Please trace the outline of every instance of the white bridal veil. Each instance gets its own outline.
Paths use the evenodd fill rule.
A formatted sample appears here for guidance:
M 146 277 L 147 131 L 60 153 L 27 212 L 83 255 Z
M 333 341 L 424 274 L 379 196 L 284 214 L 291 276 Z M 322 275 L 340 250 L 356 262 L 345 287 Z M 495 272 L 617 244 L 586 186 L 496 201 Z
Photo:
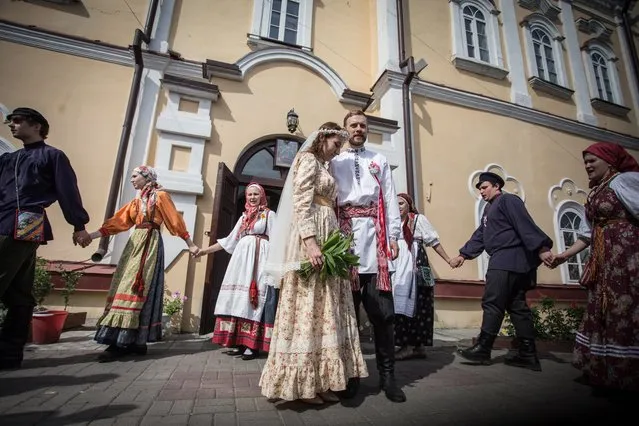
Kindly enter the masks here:
M 280 199 L 276 213 L 276 219 L 271 232 L 269 246 L 269 251 L 265 262 L 265 266 L 263 272 L 267 283 L 275 288 L 279 288 L 281 280 L 287 272 L 300 269 L 300 261 L 295 261 L 287 262 L 286 257 L 286 251 L 292 229 L 296 224 L 293 217 L 293 182 L 294 168 L 300 155 L 309 149 L 319 132 L 314 130 L 306 140 L 298 151 L 290 169 L 284 186 L 281 194 Z

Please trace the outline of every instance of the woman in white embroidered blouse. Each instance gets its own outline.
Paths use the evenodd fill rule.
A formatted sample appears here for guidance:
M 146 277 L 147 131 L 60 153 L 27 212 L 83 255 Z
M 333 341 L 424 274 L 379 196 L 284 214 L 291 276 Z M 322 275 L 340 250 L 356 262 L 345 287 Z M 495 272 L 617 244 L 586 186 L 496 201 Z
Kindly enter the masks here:
M 395 344 L 401 348 L 395 355 L 395 360 L 403 360 L 411 358 L 426 358 L 425 346 L 432 346 L 433 342 L 434 312 L 434 280 L 426 252 L 424 247 L 432 247 L 438 255 L 448 263 L 450 259 L 439 240 L 438 234 L 424 215 L 419 213 L 415 207 L 412 198 L 408 194 L 400 193 L 397 197 L 402 224 L 402 233 L 398 242 L 400 253 L 395 263 L 396 272 L 392 275 L 393 293 L 395 312 Z

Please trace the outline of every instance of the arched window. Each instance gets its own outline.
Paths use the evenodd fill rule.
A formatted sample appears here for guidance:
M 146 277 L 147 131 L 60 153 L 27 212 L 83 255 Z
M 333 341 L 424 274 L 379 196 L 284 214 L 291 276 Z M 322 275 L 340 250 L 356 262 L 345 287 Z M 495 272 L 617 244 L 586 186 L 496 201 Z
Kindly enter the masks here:
M 538 13 L 534 13 L 523 20 L 522 28 L 528 67 L 529 81 L 533 89 L 564 99 L 569 99 L 574 92 L 570 89 L 564 65 L 564 53 L 562 43 L 564 38 L 552 22 L 544 16 Z
M 499 13 L 496 9 L 493 2 L 489 0 L 450 0 L 453 34 L 453 62 L 456 67 L 463 70 L 477 73 L 499 79 L 505 78 L 508 72 L 504 67 L 501 49 L 499 22 L 497 17 Z
M 537 71 L 537 76 L 547 81 L 549 81 L 555 84 L 559 84 L 558 76 L 554 56 L 553 47 L 550 36 L 543 30 L 539 28 L 536 28 L 531 31 L 531 35 L 534 49 L 534 54 L 535 64 Z
M 623 106 L 624 102 L 620 86 L 616 63 L 618 59 L 611 48 L 602 42 L 592 40 L 586 44 L 583 50 L 583 57 L 590 89 L 590 93 L 593 107 L 597 109 L 604 109 L 600 101 L 604 101 L 619 106 Z M 624 115 L 628 112 L 621 110 L 619 114 Z M 607 111 L 615 113 L 608 108 Z
M 607 62 L 601 54 L 597 52 L 593 52 L 591 55 L 591 63 L 593 68 L 593 72 L 596 84 L 597 93 L 599 98 L 610 102 L 614 102 L 614 96 L 610 79 L 610 72 L 608 68 Z
M 585 222 L 585 213 L 583 207 L 573 201 L 568 201 L 561 205 L 557 212 L 556 223 L 558 239 L 558 251 L 562 252 L 571 246 L 577 241 L 579 233 Z M 561 270 L 562 278 L 564 283 L 578 283 L 591 250 L 588 248 L 580 253 L 572 257 L 561 266 Z
M 463 7 L 464 27 L 466 38 L 466 52 L 468 57 L 474 58 L 486 62 L 490 62 L 490 58 L 487 37 L 487 24 L 483 13 L 476 7 L 472 5 L 467 5 Z
M 257 178 L 281 179 L 281 170 L 274 168 L 274 156 L 273 147 L 267 146 L 253 154 L 241 170 L 242 175 L 249 176 Z

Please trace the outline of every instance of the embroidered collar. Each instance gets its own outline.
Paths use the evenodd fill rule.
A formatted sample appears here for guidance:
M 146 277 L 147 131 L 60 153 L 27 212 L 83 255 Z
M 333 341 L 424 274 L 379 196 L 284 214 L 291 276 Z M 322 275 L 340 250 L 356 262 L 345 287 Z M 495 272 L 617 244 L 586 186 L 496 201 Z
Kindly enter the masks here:
M 351 153 L 361 153 L 365 151 L 366 150 L 364 146 L 360 146 L 362 147 L 352 148 L 348 148 L 347 151 Z

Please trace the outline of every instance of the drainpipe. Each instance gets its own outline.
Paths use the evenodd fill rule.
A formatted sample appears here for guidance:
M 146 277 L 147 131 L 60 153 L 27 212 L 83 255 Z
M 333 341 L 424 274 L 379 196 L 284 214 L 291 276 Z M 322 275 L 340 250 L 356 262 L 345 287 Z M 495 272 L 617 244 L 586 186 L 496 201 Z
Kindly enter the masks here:
M 402 87 L 403 118 L 404 124 L 403 128 L 404 134 L 406 171 L 407 179 L 407 191 L 412 197 L 416 197 L 413 161 L 412 126 L 411 108 L 410 85 L 413 79 L 416 75 L 415 68 L 415 62 L 413 56 L 406 57 L 405 46 L 405 39 L 404 0 L 397 0 L 398 39 L 399 49 L 399 65 L 401 69 L 406 69 L 406 72 Z
M 623 24 L 624 30 L 629 46 L 630 54 L 632 65 L 634 78 L 637 80 L 637 85 L 639 88 L 639 60 L 635 43 L 634 36 L 632 29 L 632 20 L 630 14 L 630 7 L 634 0 L 626 0 L 622 9 L 621 16 Z M 629 78 L 633 78 L 630 75 Z
M 143 70 L 144 66 L 142 52 L 142 43 L 149 44 L 151 40 L 151 36 L 160 0 L 151 0 L 149 7 L 145 24 L 144 30 L 136 29 L 134 34 L 133 43 L 131 47 L 134 55 L 134 73 L 127 106 L 116 158 L 116 161 L 110 187 L 105 214 L 105 220 L 109 219 L 115 212 L 125 164 L 126 155 L 128 150 L 132 125 L 136 112 Z M 97 262 L 101 261 L 107 251 L 109 243 L 109 237 L 101 237 L 97 251 L 92 256 L 92 261 Z

